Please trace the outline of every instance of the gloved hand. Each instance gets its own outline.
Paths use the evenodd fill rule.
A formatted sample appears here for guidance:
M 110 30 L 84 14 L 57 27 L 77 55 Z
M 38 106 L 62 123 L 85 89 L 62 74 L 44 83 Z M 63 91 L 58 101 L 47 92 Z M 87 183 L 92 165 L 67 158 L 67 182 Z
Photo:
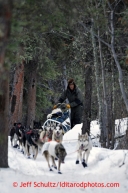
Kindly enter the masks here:
M 68 104 L 65 106 L 69 109 L 70 108 L 70 104 Z
M 60 108 L 61 104 L 62 103 L 58 103 L 58 104 L 53 106 L 53 109 Z
M 57 107 L 57 105 L 55 105 L 54 104 L 53 109 L 56 109 Z

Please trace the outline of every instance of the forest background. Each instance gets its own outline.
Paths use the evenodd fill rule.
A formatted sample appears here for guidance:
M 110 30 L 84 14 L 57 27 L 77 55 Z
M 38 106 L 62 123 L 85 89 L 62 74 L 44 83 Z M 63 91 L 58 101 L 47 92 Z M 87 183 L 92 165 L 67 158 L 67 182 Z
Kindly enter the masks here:
M 33 127 L 33 122 L 36 121 L 42 124 L 46 119 L 47 114 L 51 112 L 53 106 L 57 101 L 62 91 L 66 89 L 68 78 L 73 78 L 82 91 L 84 96 L 84 104 L 83 125 L 82 132 L 84 133 L 90 129 L 90 122 L 96 118 L 99 123 L 101 131 L 100 141 L 102 146 L 113 149 L 115 140 L 115 120 L 120 118 L 127 117 L 128 109 L 128 30 L 128 0 L 62 0 L 0 0 L 0 126 L 0 152 L 2 152 L 0 163 L 0 167 L 7 167 L 8 163 L 7 158 L 7 153 L 8 145 L 7 140 L 9 131 L 15 122 L 20 122 L 27 127 Z

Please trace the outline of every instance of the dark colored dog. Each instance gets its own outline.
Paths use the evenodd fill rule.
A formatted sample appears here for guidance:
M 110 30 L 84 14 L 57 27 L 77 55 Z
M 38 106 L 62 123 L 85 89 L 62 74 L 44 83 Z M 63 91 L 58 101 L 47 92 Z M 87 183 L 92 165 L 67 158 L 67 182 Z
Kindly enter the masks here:
M 42 129 L 41 124 L 41 122 L 33 121 L 33 129 Z
M 13 146 L 14 139 L 15 131 L 15 124 L 10 131 L 9 136 L 10 136 L 11 146 Z
M 26 139 L 26 146 L 25 147 L 27 156 L 28 156 L 29 159 L 30 157 L 30 148 L 32 148 L 33 154 L 33 158 L 36 159 L 38 152 L 38 147 L 39 135 L 38 130 L 29 130 L 31 131 L 27 131 L 25 135 Z
M 19 147 L 20 149 L 20 144 L 22 147 L 22 134 L 24 129 L 21 124 L 22 123 L 14 123 L 14 125 L 12 129 L 10 131 L 10 135 L 11 145 L 15 148 Z M 17 144 L 18 141 L 19 144 Z

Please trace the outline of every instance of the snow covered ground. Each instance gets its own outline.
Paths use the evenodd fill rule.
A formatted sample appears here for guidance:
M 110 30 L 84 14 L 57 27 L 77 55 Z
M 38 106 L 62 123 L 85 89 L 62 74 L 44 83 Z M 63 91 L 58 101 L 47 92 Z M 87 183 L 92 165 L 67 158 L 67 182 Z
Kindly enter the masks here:
M 63 174 L 58 174 L 56 170 L 52 172 L 49 171 L 47 164 L 43 156 L 39 153 L 36 160 L 28 159 L 17 149 L 12 148 L 9 141 L 9 154 L 8 152 L 9 167 L 8 169 L 0 168 L 0 193 L 30 193 L 38 193 L 42 192 L 51 193 L 61 192 L 61 193 L 69 191 L 75 193 L 81 192 L 96 193 L 128 193 L 128 150 L 110 150 L 99 147 L 93 147 L 88 162 L 88 167 L 84 169 L 81 164 L 77 165 L 75 164 L 76 158 L 76 151 L 77 137 L 81 130 L 81 124 L 75 126 L 72 130 L 68 131 L 64 136 L 63 144 L 66 148 L 67 154 L 65 161 L 65 164 L 61 164 L 61 170 Z M 91 127 L 91 132 L 95 137 L 99 132 L 98 126 L 96 121 L 93 121 Z

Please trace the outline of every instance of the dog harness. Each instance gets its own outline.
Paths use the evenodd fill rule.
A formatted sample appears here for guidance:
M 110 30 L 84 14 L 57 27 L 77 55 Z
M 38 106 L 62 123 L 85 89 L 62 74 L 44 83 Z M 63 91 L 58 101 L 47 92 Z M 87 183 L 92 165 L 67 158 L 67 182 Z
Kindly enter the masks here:
M 29 131 L 25 134 L 31 134 L 32 132 L 33 131 Z

